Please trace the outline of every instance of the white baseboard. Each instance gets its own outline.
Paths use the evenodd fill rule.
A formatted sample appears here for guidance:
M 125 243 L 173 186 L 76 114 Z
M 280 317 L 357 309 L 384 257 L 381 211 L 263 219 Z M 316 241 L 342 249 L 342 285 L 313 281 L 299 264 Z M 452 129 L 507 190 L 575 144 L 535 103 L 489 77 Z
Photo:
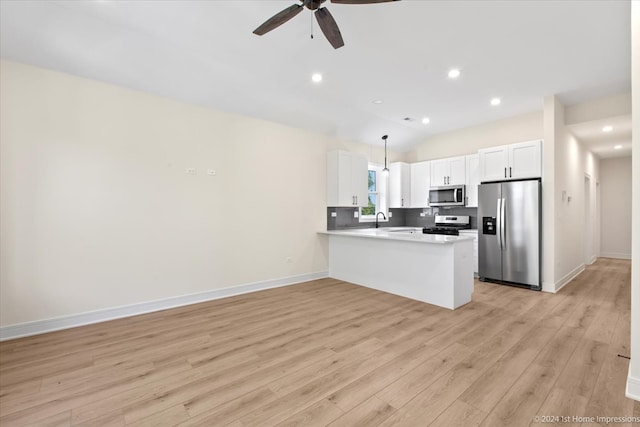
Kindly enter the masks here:
M 599 257 L 608 258 L 623 259 L 627 260 L 631 260 L 631 254 L 623 253 L 606 252 L 602 252 Z
M 632 377 L 629 373 L 627 380 L 626 391 L 626 397 L 633 399 L 640 402 L 640 379 Z
M 0 341 L 29 336 L 96 323 L 158 311 L 242 294 L 301 283 L 328 277 L 328 271 L 318 272 L 240 285 L 193 294 L 178 296 L 170 298 L 87 312 L 38 321 L 0 327 Z
M 588 265 L 592 265 L 593 263 L 597 261 L 598 257 L 599 256 L 594 255 L 589 262 Z
M 585 266 L 586 265 L 582 264 L 578 266 L 573 270 L 560 279 L 555 285 L 555 292 L 557 292 L 568 283 L 576 277 L 585 270 Z

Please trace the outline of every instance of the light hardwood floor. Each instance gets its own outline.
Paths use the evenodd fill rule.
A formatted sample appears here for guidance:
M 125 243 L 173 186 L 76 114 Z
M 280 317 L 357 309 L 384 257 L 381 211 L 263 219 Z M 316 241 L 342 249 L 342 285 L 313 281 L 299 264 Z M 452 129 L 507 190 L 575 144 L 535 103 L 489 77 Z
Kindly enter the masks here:
M 556 295 L 491 284 L 477 282 L 472 302 L 455 312 L 331 279 L 327 279 L 58 332 L 0 343 L 0 425 L 83 425 L 87 426 L 146 425 L 265 426 L 273 425 L 390 426 L 515 426 L 532 424 L 536 416 L 640 416 L 640 405 L 624 397 L 628 362 L 629 348 L 630 320 L 630 262 L 601 258 Z

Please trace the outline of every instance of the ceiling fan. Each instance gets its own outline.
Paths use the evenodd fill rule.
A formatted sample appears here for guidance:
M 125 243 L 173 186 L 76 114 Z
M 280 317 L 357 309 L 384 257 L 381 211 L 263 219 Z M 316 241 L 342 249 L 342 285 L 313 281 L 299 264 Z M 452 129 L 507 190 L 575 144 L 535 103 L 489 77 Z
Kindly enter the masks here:
M 257 35 L 263 35 L 272 30 L 280 26 L 300 13 L 304 7 L 315 12 L 316 19 L 323 33 L 333 47 L 337 49 L 345 45 L 336 22 L 328 10 L 323 7 L 319 7 L 327 0 L 300 0 L 301 4 L 295 4 L 283 10 L 270 18 L 252 32 Z M 366 4 L 390 2 L 400 0 L 330 0 L 331 3 L 346 4 Z

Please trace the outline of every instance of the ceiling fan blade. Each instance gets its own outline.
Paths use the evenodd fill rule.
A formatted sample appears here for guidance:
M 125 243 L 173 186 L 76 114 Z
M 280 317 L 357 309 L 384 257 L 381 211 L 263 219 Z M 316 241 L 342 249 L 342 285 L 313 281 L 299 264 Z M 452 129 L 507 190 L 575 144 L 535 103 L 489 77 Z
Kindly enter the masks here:
M 252 32 L 257 35 L 263 35 L 272 30 L 278 27 L 294 17 L 302 11 L 303 7 L 302 5 L 295 4 L 278 13 L 270 18 Z
M 315 13 L 315 15 L 321 30 L 332 46 L 337 49 L 345 45 L 341 35 L 340 31 L 334 19 L 330 13 L 326 8 L 319 8 Z
M 399 0 L 329 0 L 333 3 L 342 4 L 366 4 L 381 3 L 397 1 L 401 1 Z

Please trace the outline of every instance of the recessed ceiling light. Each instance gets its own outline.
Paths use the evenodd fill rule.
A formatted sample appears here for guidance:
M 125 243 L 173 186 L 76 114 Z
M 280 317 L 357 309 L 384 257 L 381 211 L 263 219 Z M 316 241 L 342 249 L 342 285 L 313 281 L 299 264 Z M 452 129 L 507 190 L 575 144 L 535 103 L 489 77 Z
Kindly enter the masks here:
M 423 117 L 421 121 L 423 125 L 424 123 L 425 125 L 430 123 L 430 119 L 427 117 Z
M 496 97 L 495 97 L 491 99 L 490 104 L 493 106 L 497 106 L 501 104 L 501 99 Z
M 615 145 L 614 148 L 616 150 L 618 150 L 622 148 L 622 145 Z
M 609 125 L 605 126 L 602 129 L 603 132 L 611 132 L 613 129 L 613 127 Z
M 372 103 L 375 104 L 382 104 L 383 102 L 383 100 L 377 99 L 378 100 L 373 100 Z
M 314 73 L 311 78 L 313 82 L 317 83 L 321 82 L 323 78 L 321 74 L 319 73 Z
M 453 68 L 455 69 L 451 69 L 448 73 L 448 77 L 451 79 L 455 79 L 459 77 L 460 75 L 460 71 L 461 70 Z

